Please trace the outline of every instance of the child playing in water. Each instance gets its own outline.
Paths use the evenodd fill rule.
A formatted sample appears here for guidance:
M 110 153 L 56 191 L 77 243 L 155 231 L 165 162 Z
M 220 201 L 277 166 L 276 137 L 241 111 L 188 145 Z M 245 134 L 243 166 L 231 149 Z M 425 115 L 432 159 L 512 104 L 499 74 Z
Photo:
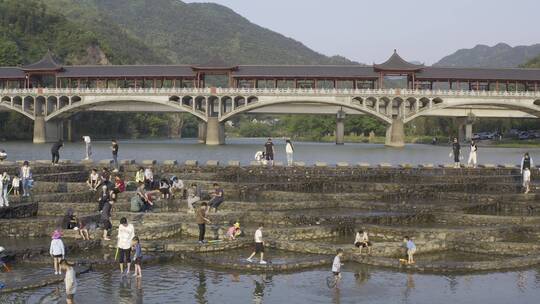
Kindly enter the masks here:
M 73 304 L 74 302 L 74 297 L 77 289 L 77 285 L 76 274 L 72 264 L 71 264 L 64 259 L 60 261 L 60 270 L 65 272 L 65 280 L 64 278 L 66 292 L 67 302 L 67 304 Z
M 60 261 L 65 258 L 65 250 L 63 242 L 61 238 L 62 234 L 59 230 L 55 230 L 53 233 L 51 242 L 50 247 L 50 254 L 53 258 L 53 261 L 55 272 L 56 275 L 62 274 L 59 266 Z
M 337 285 L 341 279 L 341 266 L 343 265 L 341 262 L 341 258 L 343 255 L 343 249 L 339 248 L 340 249 L 337 249 L 336 255 L 333 261 L 332 267 L 332 271 L 333 275 L 337 277 L 337 278 L 336 287 Z
M 408 264 L 413 264 L 415 263 L 414 259 L 414 255 L 416 251 L 416 246 L 412 239 L 407 236 L 405 236 L 404 240 L 406 248 L 407 248 Z
M 134 256 L 133 257 L 133 262 L 135 266 L 135 272 L 133 276 L 138 278 L 142 277 L 142 271 L 141 267 L 142 261 L 142 249 L 139 238 L 135 236 L 132 241 L 133 245 Z

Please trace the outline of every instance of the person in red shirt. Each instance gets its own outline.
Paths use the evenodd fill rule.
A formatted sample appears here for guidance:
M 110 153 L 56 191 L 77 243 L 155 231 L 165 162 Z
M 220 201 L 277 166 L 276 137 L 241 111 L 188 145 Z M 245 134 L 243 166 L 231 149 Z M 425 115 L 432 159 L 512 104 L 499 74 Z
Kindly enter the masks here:
M 125 192 L 126 188 L 125 182 L 119 177 L 121 176 L 116 176 L 115 179 L 115 188 L 119 190 L 117 191 L 120 193 Z

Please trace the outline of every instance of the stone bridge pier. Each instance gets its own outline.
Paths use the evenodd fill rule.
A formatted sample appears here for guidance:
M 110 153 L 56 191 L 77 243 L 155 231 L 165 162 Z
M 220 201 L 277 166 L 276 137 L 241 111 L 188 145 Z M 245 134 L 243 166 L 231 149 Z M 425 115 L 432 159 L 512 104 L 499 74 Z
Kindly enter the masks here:
M 404 147 L 405 143 L 404 123 L 403 118 L 397 117 L 392 119 L 392 124 L 387 126 L 386 134 L 385 145 L 391 147 L 398 147 L 396 148 Z
M 206 137 L 207 127 L 207 123 L 203 121 L 200 121 L 198 124 L 198 142 L 201 143 L 206 143 Z
M 39 115 L 35 117 L 34 124 L 33 143 L 41 143 L 54 142 L 60 139 L 64 139 L 64 130 L 68 130 L 68 135 L 71 135 L 71 123 L 66 123 L 62 120 L 58 120 L 46 121 L 44 116 Z M 71 138 L 67 138 L 68 140 Z
M 458 136 L 459 141 L 464 142 L 468 142 L 472 140 L 473 132 L 473 127 L 474 119 L 471 117 L 460 117 L 457 119 L 458 127 Z
M 225 144 L 225 136 L 224 123 L 220 122 L 218 117 L 208 117 L 208 120 L 206 124 L 206 145 L 221 145 Z

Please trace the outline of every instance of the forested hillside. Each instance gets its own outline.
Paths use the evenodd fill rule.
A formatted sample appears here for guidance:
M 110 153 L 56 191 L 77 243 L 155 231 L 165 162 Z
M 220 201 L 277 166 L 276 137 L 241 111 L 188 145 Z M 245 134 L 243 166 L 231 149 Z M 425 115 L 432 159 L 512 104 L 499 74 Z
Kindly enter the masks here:
M 189 64 L 206 62 L 218 55 L 226 62 L 237 64 L 294 64 L 351 63 L 343 57 L 329 58 L 310 49 L 299 42 L 254 24 L 228 8 L 217 4 L 207 3 L 186 3 L 176 0 L 46 0 L 47 5 L 71 19 L 82 23 L 91 30 L 106 34 L 114 31 L 118 26 L 172 62 Z
M 520 46 L 512 47 L 509 45 L 504 43 L 500 43 L 492 47 L 485 45 L 478 45 L 471 49 L 461 49 L 450 55 L 443 58 L 438 62 L 434 64 L 434 66 L 457 67 L 477 67 L 500 68 L 511 68 L 524 64 L 533 58 L 540 55 L 540 44 L 536 44 L 528 46 Z

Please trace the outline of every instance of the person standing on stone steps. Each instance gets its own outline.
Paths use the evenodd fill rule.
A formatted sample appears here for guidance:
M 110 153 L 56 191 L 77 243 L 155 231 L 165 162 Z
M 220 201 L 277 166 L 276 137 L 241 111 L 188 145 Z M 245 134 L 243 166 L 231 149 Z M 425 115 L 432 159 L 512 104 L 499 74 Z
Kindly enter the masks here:
M 199 236 L 198 243 L 201 245 L 205 243 L 206 224 L 210 224 L 211 222 L 207 217 L 208 208 L 208 204 L 206 202 L 202 202 L 199 208 L 197 209 L 196 214 L 196 222 L 198 226 L 199 230 Z
M 473 168 L 477 168 L 477 151 L 478 149 L 476 144 L 474 140 L 472 140 L 470 144 L 470 152 L 468 161 L 468 165 L 470 168 L 471 164 Z
M 92 151 L 91 140 L 90 136 L 82 136 L 83 140 L 85 143 L 85 150 L 86 154 L 85 156 L 85 160 L 89 160 L 91 159 Z
M 24 161 L 23 165 L 20 169 L 20 173 L 19 175 L 21 179 L 23 190 L 23 197 L 29 197 L 31 194 L 31 190 L 33 186 L 33 181 L 32 170 L 30 166 L 28 161 Z
M 454 168 L 460 168 L 461 166 L 460 161 L 460 157 L 461 147 L 457 138 L 454 138 L 453 141 L 452 147 L 452 151 L 451 155 L 453 155 L 454 161 Z
M 275 150 L 274 145 L 271 138 L 268 138 L 267 142 L 265 144 L 265 154 L 266 162 L 267 160 L 271 167 L 272 166 L 274 165 L 274 158 Z
M 60 139 L 52 145 L 51 149 L 52 161 L 52 165 L 58 165 L 58 163 L 60 156 L 59 152 L 61 148 L 62 148 L 64 144 L 62 139 Z
M 119 146 L 116 139 L 112 139 L 111 150 L 112 150 L 113 164 L 115 169 L 113 170 L 116 172 L 118 172 L 119 167 L 118 162 L 118 156 Z
M 530 191 L 531 172 L 531 168 L 534 167 L 533 161 L 528 152 L 526 152 L 523 157 L 521 161 L 520 171 L 522 175 L 523 183 L 523 188 L 525 189 L 525 193 L 529 193 Z
M 9 191 L 10 181 L 10 177 L 7 172 L 3 172 L 0 176 L 0 207 L 9 207 L 9 195 L 8 197 Z
M 294 147 L 290 139 L 287 139 L 286 142 L 286 147 L 285 147 L 287 159 L 287 164 L 290 168 L 293 164 L 293 161 Z

